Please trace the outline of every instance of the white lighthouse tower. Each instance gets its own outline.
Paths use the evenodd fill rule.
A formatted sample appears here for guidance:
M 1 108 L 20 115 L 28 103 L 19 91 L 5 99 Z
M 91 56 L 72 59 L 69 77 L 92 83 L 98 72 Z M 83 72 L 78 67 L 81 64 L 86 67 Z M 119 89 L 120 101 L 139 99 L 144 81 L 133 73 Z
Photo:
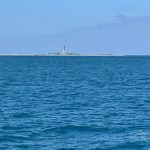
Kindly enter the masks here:
M 66 48 L 65 45 L 62 53 L 65 54 L 66 54 Z

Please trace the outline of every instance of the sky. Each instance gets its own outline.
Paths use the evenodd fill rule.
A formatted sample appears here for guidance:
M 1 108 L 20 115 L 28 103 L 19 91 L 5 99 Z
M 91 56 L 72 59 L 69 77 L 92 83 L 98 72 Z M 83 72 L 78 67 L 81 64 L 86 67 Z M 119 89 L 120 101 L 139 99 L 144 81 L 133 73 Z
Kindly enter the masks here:
M 60 49 L 65 43 L 69 49 L 82 53 L 97 53 L 142 54 L 150 54 L 150 48 L 148 39 L 150 36 L 149 28 L 150 22 L 150 10 L 149 8 L 150 4 L 150 0 L 73 0 L 11 0 L 0 0 L 0 53 L 46 53 L 50 51 L 56 51 Z M 130 33 L 134 33 L 132 35 L 133 42 L 129 41 Z M 137 38 L 137 35 L 143 38 Z M 136 43 L 140 41 L 141 45 Z M 90 38 L 92 35 L 92 39 Z

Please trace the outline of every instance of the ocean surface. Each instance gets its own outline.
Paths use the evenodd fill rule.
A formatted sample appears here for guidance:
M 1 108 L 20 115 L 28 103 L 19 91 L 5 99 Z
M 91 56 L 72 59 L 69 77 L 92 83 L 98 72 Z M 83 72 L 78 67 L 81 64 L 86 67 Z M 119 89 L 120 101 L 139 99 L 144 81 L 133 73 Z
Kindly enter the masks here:
M 17 57 L 0 57 L 0 150 L 150 150 L 150 57 L 84 57 Z

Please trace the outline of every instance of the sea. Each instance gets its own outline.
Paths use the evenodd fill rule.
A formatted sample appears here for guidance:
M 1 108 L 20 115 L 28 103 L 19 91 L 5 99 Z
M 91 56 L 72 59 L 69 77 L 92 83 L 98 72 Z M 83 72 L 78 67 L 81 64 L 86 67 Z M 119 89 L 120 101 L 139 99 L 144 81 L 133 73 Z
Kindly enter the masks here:
M 132 56 L 100 57 L 66 57 L 18 56 L 1 56 L 0 59 L 0 150 L 150 150 L 150 56 Z

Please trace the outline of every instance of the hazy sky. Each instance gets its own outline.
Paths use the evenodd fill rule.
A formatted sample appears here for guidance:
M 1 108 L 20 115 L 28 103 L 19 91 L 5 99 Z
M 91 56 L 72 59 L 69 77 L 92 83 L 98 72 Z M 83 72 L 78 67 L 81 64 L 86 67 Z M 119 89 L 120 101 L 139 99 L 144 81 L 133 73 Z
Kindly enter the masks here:
M 34 39 L 38 38 L 40 39 L 44 35 L 48 36 L 49 35 L 53 38 L 52 35 L 56 36 L 56 34 L 62 34 L 69 31 L 74 30 L 90 27 L 96 26 L 100 24 L 108 24 L 115 21 L 114 16 L 121 16 L 119 15 L 127 16 L 132 18 L 142 16 L 147 16 L 149 21 L 150 11 L 150 0 L 0 0 L 0 40 L 1 38 L 0 45 L 0 53 L 10 52 L 11 46 L 13 48 L 12 52 L 18 52 L 17 49 L 22 49 L 21 53 L 26 53 L 25 49 L 33 49 L 34 45 L 30 42 L 23 43 L 19 45 L 17 39 L 14 40 L 14 38 L 19 37 L 30 37 L 34 36 L 33 43 L 35 42 Z M 52 46 L 47 44 L 47 47 L 38 44 L 37 44 L 35 49 L 39 49 L 37 47 L 38 46 L 42 49 Z M 56 46 L 51 42 L 53 46 L 51 47 L 55 48 Z M 46 40 L 50 39 L 47 36 Z M 99 49 L 98 45 L 96 49 Z M 83 46 L 82 49 L 86 48 Z M 56 41 L 54 43 L 58 44 Z M 46 50 L 42 52 L 47 52 Z M 28 45 L 28 47 L 25 46 Z
M 134 16 L 141 16 L 150 15 L 150 0 L 0 0 L 0 35 L 27 35 L 51 33 L 57 33 L 62 32 L 69 29 L 86 26 L 95 25 L 108 21 L 112 20 L 113 16 L 119 15 Z

